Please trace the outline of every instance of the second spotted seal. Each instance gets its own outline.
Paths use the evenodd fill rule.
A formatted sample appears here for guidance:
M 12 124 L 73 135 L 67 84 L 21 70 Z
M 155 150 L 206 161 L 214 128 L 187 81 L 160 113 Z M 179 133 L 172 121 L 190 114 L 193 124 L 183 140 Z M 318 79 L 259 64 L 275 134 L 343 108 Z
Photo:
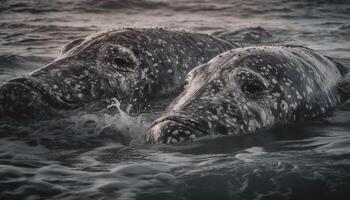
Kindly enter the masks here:
M 350 82 L 348 70 L 345 66 L 327 57 L 318 54 L 310 48 L 289 46 L 265 46 L 259 47 L 241 48 L 224 53 L 216 57 L 206 64 L 197 67 L 188 74 L 188 83 L 184 90 L 169 106 L 164 117 L 157 119 L 145 137 L 146 143 L 177 143 L 208 135 L 220 134 L 225 135 L 237 135 L 252 132 L 259 129 L 269 127 L 279 123 L 295 122 L 313 119 L 333 109 L 347 100 L 350 95 Z

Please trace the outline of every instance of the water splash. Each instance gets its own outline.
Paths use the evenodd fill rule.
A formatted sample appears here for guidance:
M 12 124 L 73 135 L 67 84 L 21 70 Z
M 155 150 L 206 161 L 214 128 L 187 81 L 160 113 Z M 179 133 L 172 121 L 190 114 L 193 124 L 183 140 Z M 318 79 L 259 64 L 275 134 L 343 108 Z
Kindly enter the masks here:
M 80 134 L 84 133 L 86 128 L 90 129 L 90 132 L 93 128 L 93 134 L 97 136 L 99 135 L 108 134 L 107 132 L 118 133 L 122 134 L 126 138 L 132 143 L 141 143 L 144 134 L 150 125 L 143 121 L 143 116 L 141 115 L 137 117 L 133 117 L 131 116 L 120 108 L 120 103 L 117 99 L 113 98 L 111 104 L 107 106 L 107 109 L 111 109 L 116 108 L 118 111 L 118 113 L 112 114 L 104 113 L 100 115 L 98 114 L 93 114 L 85 113 L 78 115 L 70 117 L 70 120 L 75 123 L 74 129 Z

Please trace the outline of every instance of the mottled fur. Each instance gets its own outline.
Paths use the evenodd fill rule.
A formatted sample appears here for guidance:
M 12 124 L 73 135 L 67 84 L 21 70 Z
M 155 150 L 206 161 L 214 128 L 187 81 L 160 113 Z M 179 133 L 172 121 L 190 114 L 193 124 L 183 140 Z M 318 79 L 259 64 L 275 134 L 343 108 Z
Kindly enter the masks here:
M 9 116 L 15 118 L 42 117 L 51 113 L 56 109 L 73 109 L 94 101 L 111 98 L 115 98 L 132 107 L 133 112 L 138 112 L 146 108 L 149 102 L 153 99 L 178 92 L 183 85 L 186 74 L 193 68 L 198 65 L 206 62 L 218 54 L 237 46 L 233 44 L 209 35 L 191 33 L 179 31 L 172 31 L 161 29 L 121 29 L 95 34 L 83 39 L 78 39 L 69 43 L 63 48 L 59 57 L 53 62 L 23 77 L 10 80 L 0 86 L 0 117 Z
M 234 135 L 253 132 L 258 129 L 272 126 L 277 123 L 296 122 L 316 118 L 329 111 L 345 101 L 348 97 L 343 94 L 348 92 L 348 80 L 340 64 L 305 47 L 283 46 L 265 46 L 257 47 L 241 48 L 226 52 L 216 57 L 206 64 L 197 67 L 189 73 L 188 84 L 183 92 L 169 106 L 164 117 L 156 120 L 145 139 L 145 143 L 176 143 L 207 135 L 221 134 L 226 135 Z

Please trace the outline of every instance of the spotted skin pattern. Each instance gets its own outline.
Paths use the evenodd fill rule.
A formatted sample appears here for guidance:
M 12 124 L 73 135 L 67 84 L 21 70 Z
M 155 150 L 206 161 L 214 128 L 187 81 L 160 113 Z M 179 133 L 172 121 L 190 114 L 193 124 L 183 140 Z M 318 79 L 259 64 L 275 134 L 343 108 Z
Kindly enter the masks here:
M 178 93 L 183 86 L 186 74 L 194 67 L 204 63 L 221 53 L 237 46 L 229 42 L 208 35 L 191 33 L 154 28 L 134 29 L 129 28 L 98 33 L 83 39 L 77 39 L 67 44 L 62 50 L 58 58 L 53 62 L 23 77 L 15 78 L 6 82 L 0 86 L 0 117 L 24 118 L 41 117 L 61 109 L 74 109 L 101 99 L 115 98 L 132 107 L 133 112 L 138 112 L 146 108 L 149 102 L 162 96 Z
M 262 128 L 270 127 L 277 123 L 297 122 L 316 118 L 333 109 L 346 100 L 340 93 L 337 87 L 339 82 L 345 75 L 340 68 L 340 64 L 327 57 L 319 55 L 310 48 L 290 46 L 264 46 L 256 47 L 240 48 L 226 52 L 214 58 L 206 64 L 194 68 L 188 75 L 188 83 L 184 90 L 168 107 L 163 117 L 156 120 L 146 135 L 145 142 L 150 144 L 159 143 L 176 143 L 191 140 L 202 136 L 219 134 L 226 135 L 236 135 L 252 132 Z

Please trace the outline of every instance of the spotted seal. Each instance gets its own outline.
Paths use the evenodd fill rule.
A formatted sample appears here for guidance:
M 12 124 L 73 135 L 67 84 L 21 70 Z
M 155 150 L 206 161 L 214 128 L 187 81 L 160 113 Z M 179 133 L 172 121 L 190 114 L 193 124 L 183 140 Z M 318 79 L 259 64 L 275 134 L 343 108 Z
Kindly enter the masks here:
M 145 143 L 177 143 L 208 135 L 220 134 L 227 135 L 236 135 L 253 132 L 259 129 L 269 127 L 279 123 L 297 122 L 316 118 L 330 111 L 347 100 L 350 92 L 348 71 L 346 67 L 333 59 L 318 54 L 313 50 L 305 47 L 289 46 L 263 46 L 255 47 L 240 48 L 226 52 L 214 58 L 207 63 L 195 68 L 189 73 L 184 91 L 170 104 L 163 116 L 155 121 L 145 137 Z
M 156 28 L 140 28 L 128 29 L 114 30 L 92 35 L 82 39 L 77 39 L 64 46 L 58 58 L 51 63 L 27 75 L 9 80 L 0 86 L 0 117 L 24 118 L 43 117 L 62 109 L 74 109 L 98 100 L 110 98 L 116 98 L 123 103 L 132 107 L 135 113 L 146 108 L 149 102 L 162 96 L 168 96 L 179 91 L 184 82 L 185 75 L 194 67 L 207 61 L 221 53 L 237 46 L 234 44 L 209 35 L 168 30 Z

